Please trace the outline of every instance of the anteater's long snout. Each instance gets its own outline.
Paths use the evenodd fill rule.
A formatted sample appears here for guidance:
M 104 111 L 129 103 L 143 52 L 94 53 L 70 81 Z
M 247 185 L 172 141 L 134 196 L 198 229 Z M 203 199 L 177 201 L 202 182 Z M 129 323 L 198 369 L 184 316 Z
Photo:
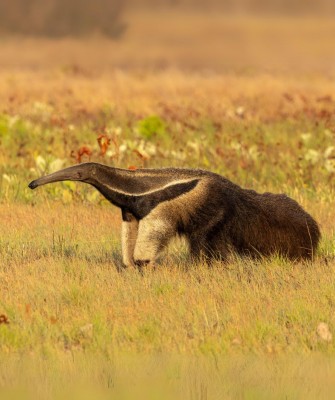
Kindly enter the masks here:
M 84 181 L 84 177 L 88 175 L 87 171 L 89 167 L 90 163 L 82 164 L 66 168 L 55 172 L 32 181 L 28 185 L 30 189 L 35 189 L 36 187 L 51 183 L 63 181 Z
M 33 182 L 30 182 L 28 186 L 30 189 L 34 189 L 40 186 L 50 183 L 59 181 L 65 179 L 62 179 L 62 174 L 59 174 L 55 173 L 53 174 L 47 175 L 32 181 Z
M 38 187 L 38 184 L 35 179 L 34 181 L 30 182 L 28 186 L 30 189 L 36 189 L 34 188 Z

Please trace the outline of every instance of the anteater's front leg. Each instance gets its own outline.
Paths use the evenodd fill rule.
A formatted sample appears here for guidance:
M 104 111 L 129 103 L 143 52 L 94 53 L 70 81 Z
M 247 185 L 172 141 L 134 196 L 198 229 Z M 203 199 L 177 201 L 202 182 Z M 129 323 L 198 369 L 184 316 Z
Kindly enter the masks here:
M 138 220 L 134 217 L 135 216 L 126 210 L 122 210 L 122 223 L 121 234 L 122 254 L 122 258 L 123 264 L 127 267 L 135 267 L 134 258 L 134 251 L 136 243 L 138 232 L 138 224 L 139 226 Z
M 168 243 L 175 233 L 173 228 L 170 222 L 160 218 L 156 215 L 149 215 L 139 221 L 138 234 L 134 254 L 134 260 L 136 265 L 140 267 L 149 264 L 153 264 L 159 254 Z

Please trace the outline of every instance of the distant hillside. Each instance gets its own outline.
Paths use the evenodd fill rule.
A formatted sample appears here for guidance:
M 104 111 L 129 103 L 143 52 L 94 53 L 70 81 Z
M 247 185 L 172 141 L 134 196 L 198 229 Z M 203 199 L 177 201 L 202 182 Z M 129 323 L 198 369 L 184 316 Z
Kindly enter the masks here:
M 130 7 L 143 8 L 147 7 L 152 8 L 163 8 L 178 7 L 194 9 L 207 9 L 222 10 L 231 13 L 244 13 L 279 14 L 283 15 L 291 14 L 295 15 L 300 14 L 323 14 L 328 15 L 330 13 L 335 15 L 335 2 L 331 0 L 321 0 L 317 1 L 313 0 L 232 0 L 128 0 L 127 4 Z
M 0 0 L 0 32 L 5 33 L 13 33 L 33 35 L 53 36 L 57 37 L 64 36 L 81 36 L 94 32 L 98 32 L 110 37 L 117 37 L 121 35 L 124 29 L 123 23 L 121 22 L 122 0 L 95 0 L 94 2 L 90 0 Z

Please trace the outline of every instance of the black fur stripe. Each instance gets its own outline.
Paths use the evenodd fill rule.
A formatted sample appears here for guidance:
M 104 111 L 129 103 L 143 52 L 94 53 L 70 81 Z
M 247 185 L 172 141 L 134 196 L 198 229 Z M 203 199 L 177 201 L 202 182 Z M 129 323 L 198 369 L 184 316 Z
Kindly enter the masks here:
M 191 191 L 198 185 L 199 179 L 195 179 L 188 182 L 174 184 L 167 187 L 161 190 L 156 191 L 152 193 L 141 196 L 130 196 L 129 202 L 130 202 L 128 209 L 134 214 L 136 218 L 141 219 L 147 215 L 158 205 L 163 202 L 172 200 L 182 195 Z

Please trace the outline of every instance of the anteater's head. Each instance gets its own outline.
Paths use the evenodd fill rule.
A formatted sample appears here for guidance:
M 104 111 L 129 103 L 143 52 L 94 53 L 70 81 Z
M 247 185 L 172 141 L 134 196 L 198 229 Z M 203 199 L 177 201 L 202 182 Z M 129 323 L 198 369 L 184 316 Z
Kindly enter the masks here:
M 78 181 L 90 183 L 92 182 L 96 173 L 97 167 L 97 163 L 85 163 L 77 165 L 67 168 L 66 168 L 48 175 L 44 176 L 33 181 L 28 185 L 30 189 L 34 189 L 40 186 L 50 183 L 62 181 Z

